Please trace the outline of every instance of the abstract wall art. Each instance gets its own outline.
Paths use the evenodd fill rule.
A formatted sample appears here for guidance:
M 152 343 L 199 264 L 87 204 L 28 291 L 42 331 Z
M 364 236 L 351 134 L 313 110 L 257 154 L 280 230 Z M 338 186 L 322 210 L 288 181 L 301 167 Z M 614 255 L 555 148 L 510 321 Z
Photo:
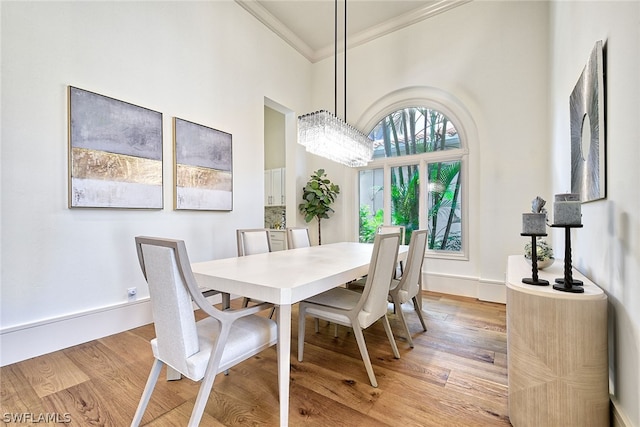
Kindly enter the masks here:
M 605 143 L 605 107 L 603 45 L 602 41 L 598 41 L 595 45 L 584 69 L 570 97 L 571 156 L 571 193 L 580 194 L 581 202 L 586 202 L 606 198 Z
M 181 119 L 174 118 L 175 197 L 174 202 L 176 210 L 202 210 L 231 211 L 233 207 L 232 141 L 232 134 Z
M 161 209 L 163 204 L 162 155 L 162 114 L 155 111 L 84 90 L 69 86 L 68 90 L 69 110 L 69 188 L 68 203 L 70 208 L 128 208 Z

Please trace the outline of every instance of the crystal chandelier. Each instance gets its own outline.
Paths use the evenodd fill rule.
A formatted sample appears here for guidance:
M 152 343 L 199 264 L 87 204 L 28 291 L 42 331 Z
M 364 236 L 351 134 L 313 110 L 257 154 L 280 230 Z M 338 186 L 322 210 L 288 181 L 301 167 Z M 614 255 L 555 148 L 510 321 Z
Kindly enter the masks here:
M 305 146 L 308 152 L 315 154 L 351 167 L 365 166 L 371 159 L 373 154 L 373 147 L 372 140 L 352 126 L 345 122 L 329 111 L 321 110 L 298 117 L 299 131 L 299 143 Z
M 335 89 L 336 114 L 323 110 L 303 115 L 298 117 L 298 142 L 305 147 L 307 152 L 353 167 L 365 166 L 371 159 L 373 155 L 373 141 L 357 129 L 346 122 L 346 64 L 347 42 L 346 38 L 347 10 L 347 5 L 345 0 L 345 29 L 344 50 L 345 54 L 344 65 L 344 100 L 345 104 L 344 109 L 345 119 L 343 120 L 337 117 L 337 0 L 335 0 L 335 74 L 334 79 Z

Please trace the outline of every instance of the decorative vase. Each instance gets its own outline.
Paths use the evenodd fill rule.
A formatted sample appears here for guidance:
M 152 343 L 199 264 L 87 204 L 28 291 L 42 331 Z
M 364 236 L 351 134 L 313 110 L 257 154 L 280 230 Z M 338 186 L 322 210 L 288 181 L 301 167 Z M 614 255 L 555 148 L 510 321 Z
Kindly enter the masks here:
M 537 262 L 537 266 L 539 270 L 541 270 L 547 268 L 553 264 L 555 260 L 554 258 L 547 258 L 543 260 L 538 259 Z M 530 259 L 525 256 L 526 261 L 531 265 L 532 263 L 531 257 Z
M 537 268 L 541 270 L 548 267 L 552 265 L 555 260 L 553 256 L 553 251 L 550 245 L 543 239 L 536 239 Z M 527 243 L 524 248 L 524 257 L 530 265 L 532 263 L 531 259 L 532 245 L 531 243 Z

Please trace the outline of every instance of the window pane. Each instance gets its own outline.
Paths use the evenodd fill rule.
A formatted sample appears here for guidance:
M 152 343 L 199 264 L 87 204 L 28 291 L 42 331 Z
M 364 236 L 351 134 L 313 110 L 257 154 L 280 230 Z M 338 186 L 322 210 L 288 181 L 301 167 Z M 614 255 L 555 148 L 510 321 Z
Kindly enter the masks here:
M 458 133 L 455 127 L 448 118 L 438 111 L 422 107 L 411 107 L 396 111 L 383 119 L 373 130 L 369 135 L 374 141 L 374 158 L 396 157 L 438 151 L 460 148 L 460 142 Z
M 408 244 L 412 231 L 419 228 L 419 165 L 409 165 L 391 168 L 391 225 L 401 225 L 405 227 L 405 241 L 400 244 Z
M 429 235 L 428 248 L 435 250 L 462 251 L 461 220 L 461 161 L 428 163 L 427 167 L 428 179 L 428 213 Z
M 359 172 L 359 242 L 373 243 L 377 227 L 383 223 L 383 190 L 384 172 L 382 168 L 376 169 L 363 170 Z

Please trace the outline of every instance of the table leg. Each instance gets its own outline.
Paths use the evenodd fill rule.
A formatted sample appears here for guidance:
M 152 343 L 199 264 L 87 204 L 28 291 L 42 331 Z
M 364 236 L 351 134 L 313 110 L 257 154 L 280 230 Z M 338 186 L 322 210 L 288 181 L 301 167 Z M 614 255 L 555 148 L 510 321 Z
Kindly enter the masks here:
M 278 314 L 278 343 L 277 347 L 278 359 L 278 377 L 279 389 L 280 411 L 280 427 L 288 427 L 289 404 L 290 367 L 291 331 L 291 304 L 279 305 Z

